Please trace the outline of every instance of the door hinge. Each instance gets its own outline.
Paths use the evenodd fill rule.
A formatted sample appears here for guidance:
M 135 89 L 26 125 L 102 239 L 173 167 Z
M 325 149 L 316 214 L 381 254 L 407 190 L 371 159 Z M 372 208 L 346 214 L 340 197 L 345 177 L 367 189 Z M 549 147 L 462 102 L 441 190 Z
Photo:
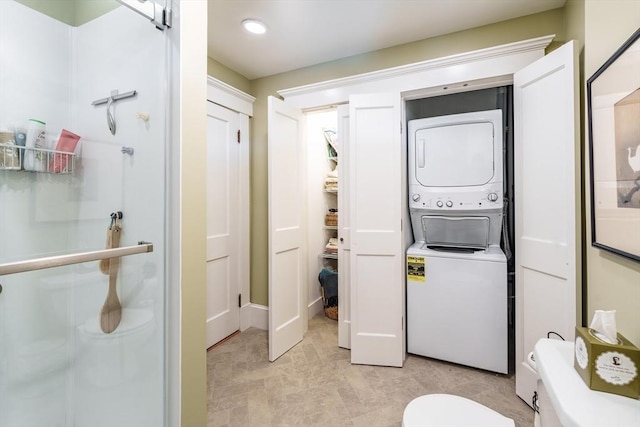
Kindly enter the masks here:
M 238 297 L 238 307 L 241 308 L 241 294 L 239 294 Z
M 237 132 L 237 142 L 240 143 L 241 141 L 241 132 L 239 129 Z

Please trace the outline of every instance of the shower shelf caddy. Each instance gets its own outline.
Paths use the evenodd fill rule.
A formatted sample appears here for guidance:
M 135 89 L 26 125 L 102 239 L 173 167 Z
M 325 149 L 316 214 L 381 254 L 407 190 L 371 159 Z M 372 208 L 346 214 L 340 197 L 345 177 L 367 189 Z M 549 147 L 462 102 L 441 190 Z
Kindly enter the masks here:
M 14 145 L 0 145 L 0 170 L 24 171 L 33 172 L 63 174 L 72 174 L 75 170 L 76 153 L 39 148 L 30 148 Z M 24 169 L 24 164 L 26 156 L 33 156 L 34 169 L 30 170 Z

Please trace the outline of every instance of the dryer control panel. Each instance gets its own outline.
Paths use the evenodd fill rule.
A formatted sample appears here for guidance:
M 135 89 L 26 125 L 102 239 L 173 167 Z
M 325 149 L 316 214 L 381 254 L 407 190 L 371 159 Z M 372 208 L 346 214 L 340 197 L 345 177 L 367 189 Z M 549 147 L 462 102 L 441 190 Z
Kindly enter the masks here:
M 431 190 L 427 191 L 419 186 L 410 186 L 409 199 L 409 207 L 413 209 L 448 210 L 461 210 L 465 211 L 472 210 L 501 210 L 503 207 L 502 185 L 498 185 L 493 188 L 485 188 L 484 191 L 452 191 L 450 188 L 445 191 L 439 192 Z

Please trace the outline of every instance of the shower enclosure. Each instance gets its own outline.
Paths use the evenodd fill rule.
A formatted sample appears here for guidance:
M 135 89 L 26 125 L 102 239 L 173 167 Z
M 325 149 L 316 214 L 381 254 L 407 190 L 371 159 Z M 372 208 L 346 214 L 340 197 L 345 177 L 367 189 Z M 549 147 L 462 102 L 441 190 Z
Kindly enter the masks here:
M 0 134 L 7 137 L 0 140 L 0 427 L 115 426 L 156 427 L 166 425 L 167 378 L 166 345 L 166 202 L 167 198 L 168 72 L 171 52 L 166 31 L 161 31 L 127 8 L 115 4 L 95 18 L 75 26 L 67 24 L 12 0 L 1 0 L 0 5 Z M 61 145 L 63 129 L 81 137 L 75 148 Z M 44 127 L 44 138 L 33 145 L 33 124 Z M 24 136 L 27 140 L 24 146 L 18 145 Z

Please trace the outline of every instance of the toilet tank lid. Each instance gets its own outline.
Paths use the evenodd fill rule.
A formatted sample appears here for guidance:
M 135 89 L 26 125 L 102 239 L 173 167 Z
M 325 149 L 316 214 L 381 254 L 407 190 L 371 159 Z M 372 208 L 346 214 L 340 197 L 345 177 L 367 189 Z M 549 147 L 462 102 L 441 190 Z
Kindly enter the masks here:
M 591 426 L 595 427 L 624 426 L 640 426 L 640 400 L 608 393 L 596 391 L 589 389 L 573 366 L 574 350 L 574 343 L 544 338 L 538 341 L 533 349 L 539 376 L 548 392 L 554 409 L 560 422 L 566 427 Z

